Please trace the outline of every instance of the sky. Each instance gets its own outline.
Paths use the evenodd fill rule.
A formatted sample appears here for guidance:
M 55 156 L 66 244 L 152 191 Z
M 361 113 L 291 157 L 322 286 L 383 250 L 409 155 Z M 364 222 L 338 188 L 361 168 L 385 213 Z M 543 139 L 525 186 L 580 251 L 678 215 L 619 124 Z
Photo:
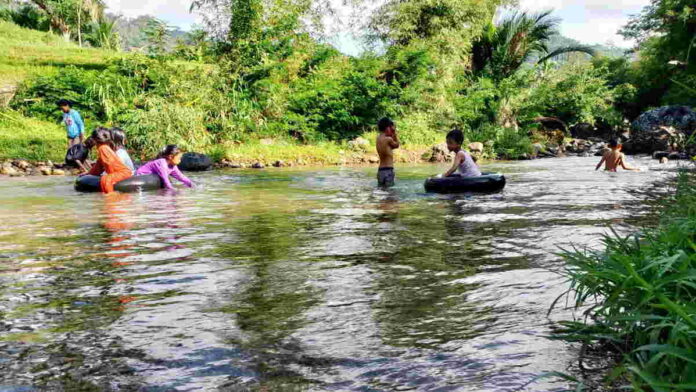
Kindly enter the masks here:
M 609 44 L 621 47 L 630 47 L 632 42 L 624 40 L 617 32 L 628 20 L 631 15 L 639 13 L 642 8 L 649 4 L 650 0 L 519 0 L 519 8 L 530 11 L 555 10 L 554 16 L 561 19 L 560 30 L 563 35 L 577 40 L 586 44 Z M 108 11 L 128 17 L 135 17 L 141 15 L 151 15 L 186 30 L 199 21 L 196 15 L 189 13 L 190 0 L 106 0 Z M 360 44 L 351 34 L 338 32 L 332 41 L 340 49 L 349 54 L 356 54 L 360 52 Z M 348 12 L 339 10 L 339 14 Z

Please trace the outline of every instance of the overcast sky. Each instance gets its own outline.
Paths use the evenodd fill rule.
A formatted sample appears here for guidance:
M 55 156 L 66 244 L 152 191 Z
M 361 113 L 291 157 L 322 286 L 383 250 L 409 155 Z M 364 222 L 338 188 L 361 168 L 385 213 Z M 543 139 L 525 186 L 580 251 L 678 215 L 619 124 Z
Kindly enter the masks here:
M 630 15 L 638 13 L 645 6 L 649 4 L 650 0 L 519 0 L 520 8 L 532 11 L 555 9 L 554 15 L 562 20 L 560 28 L 562 34 L 587 44 L 605 44 L 609 43 L 623 47 L 630 47 L 631 43 L 624 40 L 617 32 L 627 21 Z M 150 15 L 156 17 L 185 30 L 197 22 L 197 17 L 189 12 L 190 0 L 105 0 L 110 12 L 128 17 L 133 17 L 141 15 Z M 344 33 L 334 41 L 343 51 L 354 54 L 358 51 L 356 42 Z

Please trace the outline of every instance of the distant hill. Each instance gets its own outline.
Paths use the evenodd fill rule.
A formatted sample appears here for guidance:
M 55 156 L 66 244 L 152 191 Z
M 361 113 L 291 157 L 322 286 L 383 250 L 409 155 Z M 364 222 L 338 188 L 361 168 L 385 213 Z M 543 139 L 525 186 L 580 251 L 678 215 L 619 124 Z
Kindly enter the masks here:
M 585 45 L 592 48 L 600 54 L 604 56 L 611 57 L 621 57 L 626 55 L 626 49 L 614 46 L 610 46 L 606 45 L 597 44 L 595 45 Z M 549 44 L 549 47 L 551 51 L 564 46 L 573 46 L 584 45 L 580 41 L 570 38 L 558 34 L 552 37 Z

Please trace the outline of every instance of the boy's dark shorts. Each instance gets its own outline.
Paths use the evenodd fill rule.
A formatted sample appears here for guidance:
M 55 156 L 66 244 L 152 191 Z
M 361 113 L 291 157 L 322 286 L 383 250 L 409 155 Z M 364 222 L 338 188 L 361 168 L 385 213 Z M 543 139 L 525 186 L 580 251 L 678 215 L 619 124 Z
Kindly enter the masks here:
M 393 167 L 386 167 L 382 168 L 379 168 L 377 175 L 378 185 L 382 187 L 390 187 L 394 185 L 395 177 L 395 173 Z

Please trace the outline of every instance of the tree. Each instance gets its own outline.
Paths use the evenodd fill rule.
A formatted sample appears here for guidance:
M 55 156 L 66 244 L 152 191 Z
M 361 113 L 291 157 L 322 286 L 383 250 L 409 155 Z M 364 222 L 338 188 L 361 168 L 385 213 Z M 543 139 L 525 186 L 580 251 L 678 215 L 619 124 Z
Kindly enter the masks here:
M 639 87 L 638 100 L 643 108 L 660 104 L 679 104 L 696 105 L 696 7 L 692 0 L 652 0 L 650 5 L 644 8 L 641 14 L 634 16 L 621 32 L 626 37 L 637 41 L 640 60 L 637 65 L 634 76 L 636 86 Z
M 85 37 L 87 42 L 88 42 L 95 47 L 99 47 L 110 50 L 117 51 L 121 49 L 121 39 L 119 34 L 115 28 L 116 20 L 102 20 L 92 24 L 91 29 Z
M 147 48 L 148 52 L 151 56 L 156 57 L 164 55 L 167 49 L 166 46 L 171 29 L 165 22 L 157 19 L 150 19 L 144 31 L 147 42 Z
M 388 0 L 371 18 L 369 26 L 373 33 L 373 38 L 384 42 L 390 45 L 407 46 L 416 41 L 426 41 L 437 47 L 441 53 L 446 54 L 453 53 L 462 54 L 467 52 L 473 38 L 479 35 L 486 23 L 492 19 L 497 7 L 505 3 L 500 0 L 486 0 L 482 1 L 466 0 Z
M 537 14 L 517 13 L 502 21 L 498 26 L 490 23 L 485 27 L 480 37 L 474 42 L 472 50 L 472 71 L 478 75 L 487 75 L 497 80 L 501 80 L 509 77 L 534 55 L 541 55 L 537 63 L 542 63 L 553 57 L 570 52 L 583 52 L 594 56 L 594 50 L 582 45 L 562 47 L 549 52 L 548 44 L 552 37 L 557 34 L 558 19 L 550 18 L 551 10 Z
M 100 20 L 103 16 L 103 12 L 105 7 L 102 0 L 31 0 L 31 2 L 44 12 L 49 18 L 51 29 L 60 32 L 66 39 L 70 39 L 72 32 L 76 31 L 78 42 L 82 42 L 82 26 L 84 22 L 94 22 Z

